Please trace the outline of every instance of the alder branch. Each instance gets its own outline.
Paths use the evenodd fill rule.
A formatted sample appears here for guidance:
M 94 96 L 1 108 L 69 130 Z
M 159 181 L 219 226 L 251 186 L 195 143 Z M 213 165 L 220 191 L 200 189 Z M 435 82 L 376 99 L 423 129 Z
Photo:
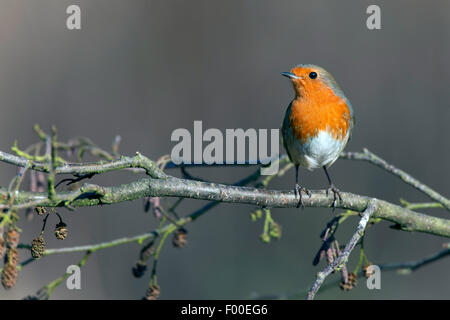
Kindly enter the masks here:
M 414 206 L 409 209 L 419 208 L 417 209 L 424 208 L 433 207 L 435 208 L 443 206 L 450 211 L 450 200 L 439 193 L 402 170 L 390 164 L 385 160 L 371 152 L 364 147 L 363 152 L 342 152 L 340 156 L 341 159 L 365 161 L 375 165 L 384 170 L 400 178 L 404 182 L 412 186 L 432 199 L 436 201 L 439 204 L 433 203 L 426 204 L 416 207 Z M 170 161 L 166 166 L 166 168 L 190 167 L 207 166 L 204 164 L 182 164 L 181 166 L 177 165 Z M 277 156 L 269 161 L 260 161 L 255 164 L 260 165 L 268 162 L 275 161 L 279 158 Z M 287 155 L 283 155 L 279 157 L 280 163 L 287 161 L 288 159 Z M 224 166 L 225 164 L 213 165 L 216 166 Z M 251 165 L 248 161 L 244 165 Z
M 118 159 L 87 164 L 73 163 L 67 163 L 61 166 L 55 167 L 55 174 L 64 174 L 81 175 L 98 174 L 106 172 L 128 168 L 137 168 L 144 169 L 147 174 L 153 178 L 158 179 L 163 179 L 168 176 L 156 166 L 154 162 L 138 153 L 133 157 L 128 157 L 122 156 Z M 363 152 L 343 152 L 340 156 L 342 159 L 367 161 L 402 179 L 406 183 L 412 186 L 444 206 L 446 209 L 450 210 L 450 200 L 439 193 L 402 170 L 388 163 L 383 159 L 371 152 L 367 149 L 363 149 Z M 28 166 L 29 159 L 21 157 L 0 151 L 0 161 L 21 167 Z M 31 170 L 46 172 L 50 172 L 49 167 L 42 163 L 34 161 L 30 165 Z M 195 164 L 178 166 L 169 160 L 165 167 L 168 168 L 183 168 L 193 166 L 212 166 L 204 164 Z M 280 161 L 280 163 L 287 161 L 287 155 L 279 156 L 271 161 Z M 108 154 L 100 149 L 100 151 L 95 151 L 96 154 L 100 153 L 112 157 Z M 255 165 L 261 165 L 260 161 Z M 243 165 L 250 165 L 248 162 Z M 216 167 L 221 165 L 212 165 Z
M 261 207 L 283 208 L 296 207 L 298 202 L 292 191 L 280 191 L 246 187 L 241 187 L 195 181 L 171 177 L 163 180 L 143 178 L 131 183 L 113 187 L 102 187 L 91 184 L 86 184 L 74 191 L 65 191 L 57 192 L 53 200 L 48 199 L 44 193 L 37 193 L 21 191 L 16 194 L 14 206 L 18 208 L 23 208 L 36 206 L 49 207 L 59 207 L 68 204 L 73 207 L 92 206 L 117 203 L 147 197 L 179 197 L 204 200 L 255 205 Z M 373 217 L 393 222 L 399 226 L 402 230 L 423 232 L 442 236 L 450 237 L 450 220 L 434 217 L 410 210 L 379 199 L 379 205 Z M 361 212 L 365 210 L 371 198 L 350 193 L 342 192 L 342 200 L 337 204 L 338 208 Z M 333 200 L 332 196 L 327 196 L 325 189 L 311 192 L 311 197 L 303 199 L 305 207 L 320 207 L 324 208 L 331 207 Z M 0 188 L 0 197 L 8 195 L 6 189 Z M 9 207 L 9 204 L 1 204 L 0 209 Z
M 127 168 L 140 168 L 145 170 L 147 174 L 154 178 L 165 178 L 165 173 L 156 166 L 152 161 L 145 157 L 141 157 L 138 151 L 135 157 L 127 157 L 121 156 L 120 159 L 113 160 L 114 158 L 107 152 L 97 147 L 85 137 L 79 141 L 68 143 L 54 142 L 59 148 L 65 150 L 82 146 L 84 148 L 90 148 L 93 154 L 101 156 L 112 161 L 108 162 L 101 161 L 97 163 L 85 164 L 68 163 L 63 166 L 55 168 L 55 174 L 71 174 L 75 175 L 92 174 L 97 174 L 105 172 Z M 398 177 L 408 184 L 414 187 L 428 196 L 432 199 L 440 203 L 450 211 L 450 200 L 439 193 L 402 170 L 394 166 L 365 148 L 364 147 L 363 152 L 342 152 L 340 156 L 342 159 L 366 161 L 373 164 Z M 0 151 L 0 161 L 21 167 L 27 166 L 29 159 L 10 154 Z M 203 164 L 187 164 L 177 165 L 169 160 L 165 168 L 180 168 L 204 166 L 220 166 L 220 164 L 209 165 Z M 49 172 L 49 167 L 39 162 L 31 162 L 31 169 L 36 171 Z M 284 155 L 271 159 L 271 161 L 280 161 L 280 163 L 287 161 L 287 155 Z M 260 161 L 254 165 L 262 165 Z M 247 162 L 243 165 L 253 165 Z M 222 164 L 229 166 L 228 164 Z M 267 161 L 262 162 L 267 163 Z
M 45 193 L 21 191 L 17 192 L 13 206 L 16 209 L 39 206 L 46 207 L 58 207 L 70 205 L 72 207 L 92 206 L 117 203 L 147 197 L 178 197 L 214 201 L 255 205 L 261 207 L 283 208 L 296 207 L 298 202 L 292 191 L 280 191 L 257 188 L 243 187 L 181 179 L 167 175 L 161 170 L 149 159 L 138 153 L 135 157 L 125 157 L 105 163 L 66 165 L 55 168 L 55 173 L 72 173 L 83 174 L 95 172 L 103 172 L 133 167 L 145 169 L 147 173 L 155 178 L 149 179 L 143 178 L 133 182 L 112 187 L 104 187 L 92 184 L 86 184 L 74 191 L 64 191 L 56 192 L 53 198 L 49 199 Z M 423 232 L 446 237 L 450 237 L 450 220 L 435 217 L 419 213 L 379 199 L 379 204 L 372 217 L 394 222 L 401 230 Z M 364 211 L 372 198 L 349 193 L 344 191 L 337 207 L 360 212 Z M 325 190 L 312 191 L 311 198 L 304 197 L 304 207 L 331 207 L 333 200 L 332 195 L 327 195 Z M 0 199 L 7 199 L 8 191 L 0 187 Z M 0 209 L 11 208 L 7 202 L 0 200 Z M 34 169 L 37 165 L 31 164 L 29 169 Z M 5 157 L 4 153 L 0 153 L 0 156 Z M 46 170 L 42 166 L 40 170 Z

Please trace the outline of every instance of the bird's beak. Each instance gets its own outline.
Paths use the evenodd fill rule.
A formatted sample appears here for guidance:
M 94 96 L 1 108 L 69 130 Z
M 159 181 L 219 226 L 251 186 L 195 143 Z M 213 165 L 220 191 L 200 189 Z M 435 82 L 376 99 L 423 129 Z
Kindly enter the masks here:
M 298 79 L 299 77 L 294 74 L 295 73 L 287 72 L 282 72 L 281 75 L 285 76 L 291 79 Z

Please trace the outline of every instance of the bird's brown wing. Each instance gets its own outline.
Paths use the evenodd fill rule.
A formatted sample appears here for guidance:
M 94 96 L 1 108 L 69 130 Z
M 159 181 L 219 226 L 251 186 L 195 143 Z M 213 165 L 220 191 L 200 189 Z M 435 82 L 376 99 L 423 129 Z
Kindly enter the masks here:
M 292 158 L 287 147 L 286 143 L 286 139 L 284 139 L 284 135 L 288 133 L 287 132 L 289 124 L 289 118 L 290 110 L 292 105 L 292 101 L 287 108 L 285 118 L 284 118 L 281 130 L 282 134 L 280 135 L 280 139 L 289 158 L 292 163 Z

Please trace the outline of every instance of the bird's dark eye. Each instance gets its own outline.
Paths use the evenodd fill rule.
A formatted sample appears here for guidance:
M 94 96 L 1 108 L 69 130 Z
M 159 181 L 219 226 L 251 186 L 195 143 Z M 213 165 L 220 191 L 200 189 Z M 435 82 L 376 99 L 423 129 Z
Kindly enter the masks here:
M 317 77 L 317 73 L 315 72 L 311 72 L 310 71 L 309 76 L 311 79 L 316 79 Z

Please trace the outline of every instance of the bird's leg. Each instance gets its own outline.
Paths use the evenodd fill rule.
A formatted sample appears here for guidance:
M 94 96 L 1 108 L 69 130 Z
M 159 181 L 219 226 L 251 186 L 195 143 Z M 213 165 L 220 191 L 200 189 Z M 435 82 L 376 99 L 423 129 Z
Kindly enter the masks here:
M 332 206 L 333 207 L 333 211 L 335 210 L 337 202 L 338 197 L 341 202 L 342 200 L 341 191 L 337 188 L 335 186 L 332 182 L 328 173 L 326 166 L 323 166 L 323 168 L 327 177 L 329 183 L 329 187 L 327 190 L 327 197 L 330 191 L 333 192 L 334 198 Z
M 297 208 L 301 207 L 300 206 L 304 207 L 302 196 L 301 192 L 303 191 L 305 193 L 310 197 L 311 197 L 311 192 L 307 189 L 305 187 L 301 187 L 298 183 L 298 179 L 299 165 L 295 165 L 296 173 L 296 180 L 294 192 L 296 198 L 298 193 L 299 197 L 299 201 L 297 205 Z

